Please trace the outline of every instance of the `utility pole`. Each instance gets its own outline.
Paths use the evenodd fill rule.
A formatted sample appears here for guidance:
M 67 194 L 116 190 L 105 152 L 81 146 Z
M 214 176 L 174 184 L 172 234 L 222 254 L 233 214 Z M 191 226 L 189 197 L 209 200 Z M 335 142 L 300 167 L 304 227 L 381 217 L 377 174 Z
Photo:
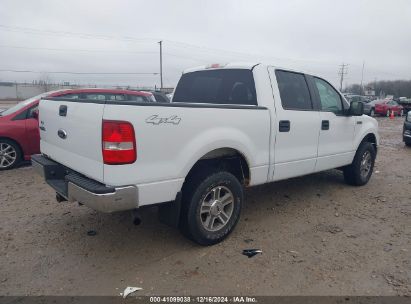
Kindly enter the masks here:
M 342 91 L 344 77 L 347 73 L 346 69 L 348 65 L 349 64 L 341 64 L 340 66 L 340 70 L 339 68 L 338 74 L 340 77 L 340 91 Z
M 163 79 L 162 64 L 162 41 L 157 42 L 159 43 L 160 49 L 160 79 L 161 89 L 163 89 Z
M 362 70 L 361 82 L 361 86 L 362 94 L 364 94 L 363 80 L 364 72 L 365 61 L 363 61 Z

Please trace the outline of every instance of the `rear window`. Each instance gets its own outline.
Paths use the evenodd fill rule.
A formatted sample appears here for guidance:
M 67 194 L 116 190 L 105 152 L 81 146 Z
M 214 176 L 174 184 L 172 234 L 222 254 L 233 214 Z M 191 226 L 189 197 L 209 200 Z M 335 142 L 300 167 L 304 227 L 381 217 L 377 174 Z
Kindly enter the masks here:
M 255 85 L 251 70 L 239 69 L 222 69 L 220 70 L 210 70 L 200 71 L 183 74 L 178 84 L 173 97 L 173 102 L 194 103 L 229 104 L 257 105 Z

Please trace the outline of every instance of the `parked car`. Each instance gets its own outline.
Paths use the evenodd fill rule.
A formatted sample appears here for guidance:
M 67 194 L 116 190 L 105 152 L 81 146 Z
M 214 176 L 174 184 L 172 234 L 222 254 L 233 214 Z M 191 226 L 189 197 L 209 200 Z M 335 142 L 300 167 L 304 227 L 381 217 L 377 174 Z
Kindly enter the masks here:
M 359 95 L 354 95 L 350 94 L 352 95 L 347 95 L 345 96 L 348 102 L 349 100 L 349 102 L 356 101 L 360 101 L 364 103 L 367 103 L 371 101 L 372 100 L 368 97 Z
M 404 142 L 407 146 L 411 146 L 411 111 L 407 113 L 404 123 L 403 128 L 403 140 Z
M 380 115 L 389 117 L 392 111 L 394 115 L 402 116 L 404 115 L 404 111 L 403 107 L 396 102 L 396 101 L 384 99 L 385 100 L 375 100 L 368 103 L 364 104 L 364 113 L 371 116 Z
M 398 103 L 403 107 L 403 111 L 405 115 L 406 114 L 411 111 L 411 98 L 400 97 Z
M 170 102 L 170 100 L 166 94 L 162 92 L 158 91 L 148 91 L 153 94 L 155 102 L 166 103 Z
M 61 90 L 44 93 L 21 102 L 14 106 L 0 113 L 0 170 L 10 169 L 16 166 L 23 160 L 29 160 L 31 155 L 40 153 L 40 142 L 38 116 L 37 108 L 40 99 L 44 97 L 62 97 L 73 100 L 97 100 L 104 101 L 108 100 L 117 102 L 121 101 L 146 102 L 153 97 L 151 93 L 144 93 L 140 92 L 123 90 L 95 89 L 87 89 Z
M 203 246 L 221 242 L 233 230 L 239 219 L 244 200 L 243 188 L 335 168 L 342 169 L 346 183 L 359 186 L 367 183 L 372 173 L 379 140 L 377 120 L 363 114 L 363 102 L 348 103 L 330 83 L 320 77 L 260 64 L 214 65 L 185 70 L 179 81 L 171 103 L 152 103 L 148 106 L 117 102 L 67 102 L 72 100 L 51 98 L 40 102 L 41 154 L 33 156 L 32 162 L 35 169 L 57 193 L 58 201 L 78 202 L 101 212 L 112 212 L 124 210 L 136 210 L 144 206 L 159 204 L 160 220 L 179 227 L 186 236 Z M 67 110 L 66 115 L 61 115 L 61 109 Z

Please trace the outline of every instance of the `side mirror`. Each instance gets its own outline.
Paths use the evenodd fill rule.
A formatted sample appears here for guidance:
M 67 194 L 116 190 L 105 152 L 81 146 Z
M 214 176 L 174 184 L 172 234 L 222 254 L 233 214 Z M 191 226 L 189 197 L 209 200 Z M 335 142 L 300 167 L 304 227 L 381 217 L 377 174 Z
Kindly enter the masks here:
M 364 112 L 364 106 L 363 102 L 359 101 L 353 101 L 350 103 L 350 107 L 348 113 L 348 114 L 352 116 L 362 116 Z
M 39 115 L 38 109 L 37 109 L 33 111 L 32 110 L 31 117 L 31 118 L 38 119 Z

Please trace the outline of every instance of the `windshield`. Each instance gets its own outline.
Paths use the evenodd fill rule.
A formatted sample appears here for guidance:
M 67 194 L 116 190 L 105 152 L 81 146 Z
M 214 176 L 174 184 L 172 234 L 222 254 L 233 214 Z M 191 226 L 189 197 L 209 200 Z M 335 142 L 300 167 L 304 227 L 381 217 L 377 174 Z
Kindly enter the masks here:
M 14 106 L 0 113 L 0 116 L 4 116 L 9 115 L 15 113 L 28 105 L 34 101 L 46 96 L 54 92 L 54 91 L 52 92 L 46 92 L 30 98 L 20 102 Z

